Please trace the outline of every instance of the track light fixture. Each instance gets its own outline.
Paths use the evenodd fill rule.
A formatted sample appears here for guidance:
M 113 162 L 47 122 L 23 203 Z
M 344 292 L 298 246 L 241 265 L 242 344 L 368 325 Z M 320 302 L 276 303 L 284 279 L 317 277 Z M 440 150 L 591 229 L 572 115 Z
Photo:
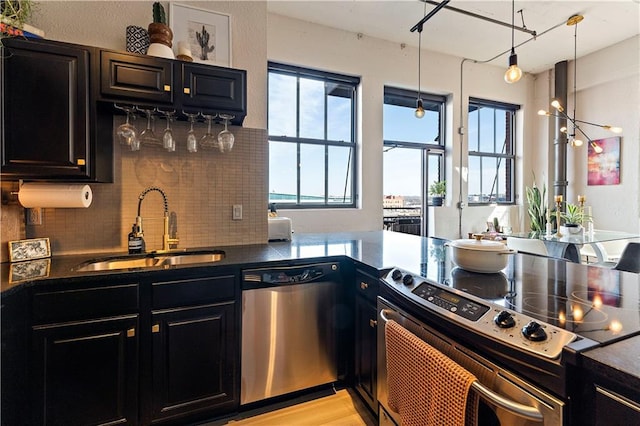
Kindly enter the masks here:
M 511 84 L 516 82 L 520 80 L 522 76 L 522 72 L 517 63 L 517 56 L 515 52 L 514 44 L 514 35 L 515 27 L 514 23 L 515 9 L 515 0 L 512 0 L 512 20 L 511 31 L 512 35 L 511 40 L 511 53 L 509 57 L 509 67 L 505 73 L 504 78 L 505 82 Z
M 595 126 L 614 133 L 622 133 L 622 128 L 609 125 L 603 125 L 576 119 L 576 95 L 577 91 L 576 87 L 577 65 L 577 24 L 585 18 L 581 15 L 573 15 L 567 20 L 566 25 L 571 26 L 575 26 L 574 35 L 574 67 L 573 90 L 574 99 L 573 100 L 573 118 L 567 115 L 564 108 L 556 98 L 552 100 L 551 105 L 557 112 L 557 114 L 543 110 L 538 110 L 538 115 L 545 116 L 551 116 L 569 120 L 573 127 L 572 133 L 568 133 L 568 129 L 565 127 L 560 128 L 561 132 L 567 134 L 571 146 L 578 147 L 583 145 L 583 141 L 577 138 L 577 132 L 580 132 L 587 140 L 596 153 L 600 153 L 604 150 L 595 143 L 592 139 L 588 137 L 580 127 L 578 123 Z

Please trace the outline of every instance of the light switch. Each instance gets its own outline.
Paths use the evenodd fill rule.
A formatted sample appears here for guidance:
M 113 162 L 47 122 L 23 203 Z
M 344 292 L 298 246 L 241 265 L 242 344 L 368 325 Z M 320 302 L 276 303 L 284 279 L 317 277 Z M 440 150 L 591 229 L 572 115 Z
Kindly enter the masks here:
M 233 205 L 232 218 L 234 220 L 242 220 L 242 205 Z

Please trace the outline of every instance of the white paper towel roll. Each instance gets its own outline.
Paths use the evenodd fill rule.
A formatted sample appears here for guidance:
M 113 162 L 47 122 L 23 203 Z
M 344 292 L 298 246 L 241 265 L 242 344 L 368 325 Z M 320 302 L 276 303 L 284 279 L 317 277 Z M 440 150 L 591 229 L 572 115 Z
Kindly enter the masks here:
M 55 184 L 33 183 L 25 183 L 21 185 L 18 195 L 18 198 L 23 207 L 28 208 L 48 207 L 51 208 L 87 208 L 91 205 L 92 199 L 92 191 L 88 184 Z

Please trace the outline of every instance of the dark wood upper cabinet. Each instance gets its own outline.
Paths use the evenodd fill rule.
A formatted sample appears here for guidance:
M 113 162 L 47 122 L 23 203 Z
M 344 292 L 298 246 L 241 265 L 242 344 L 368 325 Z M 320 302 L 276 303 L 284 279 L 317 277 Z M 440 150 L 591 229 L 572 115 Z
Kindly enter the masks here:
M 246 71 L 242 70 L 182 62 L 178 64 L 182 69 L 178 74 L 181 78 L 182 103 L 185 110 L 190 109 L 207 110 L 215 108 L 216 112 L 235 115 L 239 118 L 230 121 L 234 124 L 241 124 L 246 112 Z
M 111 182 L 113 178 L 113 161 L 111 130 L 108 122 L 98 119 L 91 95 L 91 62 L 94 48 L 57 42 L 4 38 L 1 49 L 0 82 L 2 92 L 1 113 L 2 179 L 34 179 Z M 107 130 L 107 137 L 100 137 Z
M 201 112 L 205 114 L 224 114 L 233 115 L 232 124 L 241 126 L 246 115 L 246 70 L 220 67 L 141 55 L 101 50 L 100 55 L 100 92 L 99 97 L 101 101 L 174 109 L 179 113 L 183 110 L 189 112 Z
M 101 75 L 100 79 L 101 95 L 108 98 L 130 100 L 135 99 L 139 102 L 146 101 L 156 104 L 170 104 L 174 101 L 173 78 L 173 65 L 172 61 L 154 57 L 145 57 L 141 55 L 132 55 L 102 50 L 100 61 Z

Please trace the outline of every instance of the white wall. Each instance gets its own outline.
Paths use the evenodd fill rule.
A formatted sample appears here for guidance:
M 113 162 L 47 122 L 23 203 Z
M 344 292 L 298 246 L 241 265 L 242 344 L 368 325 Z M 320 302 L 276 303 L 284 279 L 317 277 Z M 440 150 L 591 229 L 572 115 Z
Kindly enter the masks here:
M 361 92 L 359 140 L 360 144 L 360 203 L 358 209 L 312 210 L 280 210 L 281 215 L 291 217 L 296 232 L 314 232 L 360 230 L 376 230 L 382 228 L 382 199 L 383 91 L 385 85 L 417 90 L 417 49 L 369 37 L 365 34 L 360 38 L 355 34 L 288 18 L 268 13 L 267 52 L 269 60 L 335 72 L 361 76 Z M 461 172 L 463 176 L 462 199 L 466 201 L 466 157 L 459 161 L 461 151 L 466 152 L 466 137 L 462 142 L 459 137 L 461 98 L 463 112 L 467 107 L 467 100 L 470 96 L 523 105 L 518 114 L 518 141 L 534 139 L 534 128 L 523 123 L 536 113 L 535 107 L 527 103 L 534 92 L 534 77 L 526 74 L 518 84 L 508 85 L 502 80 L 507 58 L 500 58 L 495 65 L 484 65 L 465 62 L 462 93 L 461 97 L 461 58 L 439 54 L 423 49 L 422 62 L 422 91 L 448 95 L 446 144 L 449 161 L 446 167 L 446 179 L 449 184 L 446 206 L 435 208 L 435 228 L 431 234 L 449 238 L 457 238 L 459 234 L 459 211 L 456 206 L 459 199 Z M 487 220 L 497 216 L 504 225 L 508 223 L 518 230 L 518 208 L 466 207 L 462 213 L 462 233 L 483 231 Z M 523 161 L 529 153 L 518 146 L 518 171 L 523 169 Z

